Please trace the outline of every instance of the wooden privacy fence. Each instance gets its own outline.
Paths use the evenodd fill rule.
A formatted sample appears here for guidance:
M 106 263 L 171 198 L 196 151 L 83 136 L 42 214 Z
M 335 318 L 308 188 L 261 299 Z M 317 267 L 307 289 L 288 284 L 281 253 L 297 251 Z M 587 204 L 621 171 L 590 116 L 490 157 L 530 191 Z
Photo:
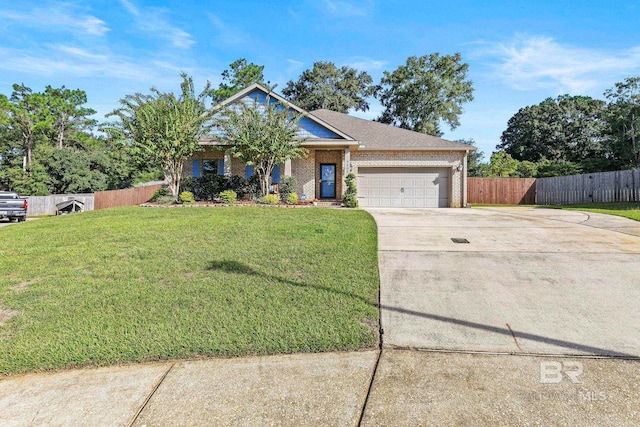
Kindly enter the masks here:
M 96 210 L 123 206 L 127 206 L 140 204 L 149 201 L 155 191 L 162 188 L 162 184 L 157 184 L 148 186 L 119 190 L 104 191 L 94 193 L 94 209 Z
M 468 190 L 467 195 L 468 203 L 473 204 L 536 204 L 536 178 L 468 178 Z
M 56 204 L 66 201 L 73 200 L 77 200 L 83 203 L 85 211 L 90 211 L 94 209 L 94 193 L 88 193 L 86 194 L 70 194 L 60 195 L 38 196 L 26 196 L 28 203 L 28 216 L 47 215 L 55 215 L 57 209 Z
M 626 171 L 619 171 L 545 178 L 538 178 L 536 182 L 537 204 L 545 205 L 560 204 L 582 204 L 598 202 L 625 202 L 640 201 L 640 170 L 628 170 Z

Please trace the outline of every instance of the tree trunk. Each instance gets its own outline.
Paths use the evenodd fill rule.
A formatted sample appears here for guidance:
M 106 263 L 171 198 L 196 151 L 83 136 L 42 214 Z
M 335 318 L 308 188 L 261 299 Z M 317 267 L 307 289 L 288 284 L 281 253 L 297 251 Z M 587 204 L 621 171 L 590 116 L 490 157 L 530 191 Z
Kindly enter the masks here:
M 65 124 L 64 121 L 61 125 L 61 127 L 58 133 L 58 147 L 59 149 L 63 149 L 64 133 L 65 128 Z
M 261 191 L 263 196 L 265 196 L 269 194 L 269 177 L 264 171 L 260 174 L 262 175 L 260 180 L 261 184 Z

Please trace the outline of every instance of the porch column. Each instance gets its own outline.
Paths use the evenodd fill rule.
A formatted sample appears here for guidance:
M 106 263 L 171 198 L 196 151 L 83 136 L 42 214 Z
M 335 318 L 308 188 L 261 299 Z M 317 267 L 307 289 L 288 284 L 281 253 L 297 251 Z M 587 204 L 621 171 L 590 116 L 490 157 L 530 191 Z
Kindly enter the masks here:
M 284 165 L 284 176 L 291 176 L 292 174 L 292 164 L 291 159 L 287 159 Z
M 351 172 L 350 153 L 350 148 L 346 147 L 348 148 L 345 148 L 344 160 L 344 164 L 343 169 L 344 169 L 343 176 L 343 180 L 347 174 Z
M 230 150 L 225 150 L 224 155 L 224 175 L 227 176 L 231 176 L 231 168 L 232 156 Z

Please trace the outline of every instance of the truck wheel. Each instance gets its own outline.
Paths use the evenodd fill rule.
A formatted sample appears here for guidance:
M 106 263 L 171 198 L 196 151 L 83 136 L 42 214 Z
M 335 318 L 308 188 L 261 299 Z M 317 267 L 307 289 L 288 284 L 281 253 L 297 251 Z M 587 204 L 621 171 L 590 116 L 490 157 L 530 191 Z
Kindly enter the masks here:
M 19 217 L 18 220 L 18 222 L 22 222 L 26 221 L 26 217 Z

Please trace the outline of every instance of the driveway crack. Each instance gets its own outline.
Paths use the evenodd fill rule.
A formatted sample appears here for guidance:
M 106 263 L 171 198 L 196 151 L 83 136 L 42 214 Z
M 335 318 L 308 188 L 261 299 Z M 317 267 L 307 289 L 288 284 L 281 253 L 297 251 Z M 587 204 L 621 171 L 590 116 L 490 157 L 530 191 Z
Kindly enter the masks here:
M 521 353 L 524 353 L 523 349 L 521 348 L 519 344 L 516 336 L 513 330 L 509 324 L 507 322 L 506 325 L 510 332 L 513 338 L 515 344 L 518 349 Z

